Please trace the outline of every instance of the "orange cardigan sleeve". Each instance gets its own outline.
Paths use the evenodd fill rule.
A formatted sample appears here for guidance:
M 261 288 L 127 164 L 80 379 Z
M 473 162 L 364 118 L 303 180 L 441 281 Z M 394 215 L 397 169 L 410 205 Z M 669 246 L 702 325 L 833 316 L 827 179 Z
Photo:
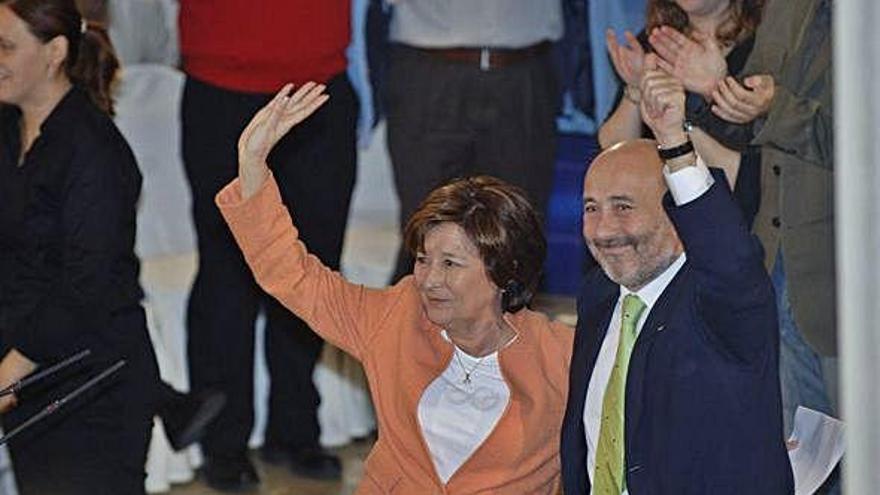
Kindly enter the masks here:
M 324 266 L 318 258 L 308 253 L 306 246 L 298 239 L 298 232 L 286 207 L 283 203 L 274 176 L 270 176 L 256 194 L 247 200 L 242 199 L 239 181 L 235 179 L 217 194 L 215 200 L 259 285 L 266 291 L 308 324 L 321 337 L 361 360 L 373 332 L 378 327 L 384 310 L 389 306 L 389 298 L 393 299 L 394 288 L 387 290 L 370 289 L 347 281 L 342 275 Z

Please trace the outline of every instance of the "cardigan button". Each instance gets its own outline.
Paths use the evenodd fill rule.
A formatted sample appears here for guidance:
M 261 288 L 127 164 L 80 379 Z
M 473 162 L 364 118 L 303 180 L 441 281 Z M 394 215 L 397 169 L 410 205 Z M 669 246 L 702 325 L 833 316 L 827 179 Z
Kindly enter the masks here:
M 772 168 L 774 175 L 779 176 L 781 175 L 781 169 L 779 165 L 774 165 Z
M 781 221 L 779 217 L 773 217 L 771 221 L 773 227 L 779 228 L 781 225 Z

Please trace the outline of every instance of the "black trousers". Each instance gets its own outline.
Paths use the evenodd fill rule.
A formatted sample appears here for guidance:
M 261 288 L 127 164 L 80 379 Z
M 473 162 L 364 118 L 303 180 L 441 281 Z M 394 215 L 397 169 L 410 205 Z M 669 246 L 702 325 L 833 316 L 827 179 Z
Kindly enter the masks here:
M 254 322 L 260 307 L 265 308 L 267 319 L 265 347 L 271 383 L 266 444 L 296 449 L 318 446 L 319 428 L 317 420 L 318 395 L 311 377 L 323 343 L 303 322 L 259 289 L 213 200 L 218 191 L 237 175 L 237 143 L 240 132 L 272 95 L 231 92 L 188 77 L 182 101 L 183 156 L 193 198 L 193 215 L 198 239 L 199 265 L 188 306 L 188 354 L 192 390 L 215 388 L 227 393 L 228 403 L 201 443 L 207 457 L 232 458 L 244 454 L 253 424 L 253 384 Z M 269 162 L 284 199 L 309 250 L 331 268 L 338 269 L 356 168 L 355 137 L 357 102 L 347 77 L 343 73 L 328 82 L 329 102 L 285 137 L 270 154 Z
M 109 378 L 13 439 L 9 445 L 14 470 L 20 495 L 135 495 L 144 493 L 145 464 L 152 426 L 152 419 L 157 403 L 156 393 L 159 377 L 155 356 L 147 331 L 143 310 L 138 306 L 113 315 L 111 328 L 87 346 L 94 352 L 87 363 L 76 365 L 25 392 L 21 399 L 21 405 L 3 418 L 4 428 L 8 431 L 42 409 L 52 401 L 58 399 L 121 358 L 126 359 L 126 365 Z
M 387 89 L 387 120 L 388 146 L 394 172 L 396 189 L 400 204 L 401 228 L 431 190 L 454 177 L 486 174 L 500 178 L 525 189 L 537 210 L 543 213 L 551 192 L 556 152 L 556 117 L 559 106 L 558 71 L 550 50 L 512 65 L 484 71 L 478 65 L 443 60 L 404 45 L 396 45 L 392 48 Z M 411 272 L 413 260 L 401 249 L 393 281 Z

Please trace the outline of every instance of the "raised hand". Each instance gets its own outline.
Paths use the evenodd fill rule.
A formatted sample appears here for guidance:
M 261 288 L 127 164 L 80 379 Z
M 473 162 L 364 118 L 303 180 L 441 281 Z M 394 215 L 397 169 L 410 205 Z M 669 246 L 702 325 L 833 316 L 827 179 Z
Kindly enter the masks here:
M 687 140 L 687 136 L 683 129 L 683 125 L 685 114 L 685 89 L 681 81 L 658 67 L 657 57 L 653 54 L 649 54 L 646 58 L 645 68 L 640 87 L 642 98 L 640 107 L 643 121 L 653 132 L 659 144 L 665 147 L 676 146 Z
M 732 77 L 727 77 L 720 82 L 712 95 L 714 103 L 711 109 L 717 116 L 732 123 L 743 124 L 750 122 L 768 112 L 775 94 L 775 81 L 771 75 L 754 75 L 745 78 L 743 82 L 744 86 L 740 84 Z
M 665 26 L 653 29 L 649 36 L 649 41 L 659 57 L 657 66 L 682 81 L 686 89 L 709 98 L 720 80 L 724 78 L 727 73 L 727 64 L 719 44 L 711 37 L 694 33 L 694 39 L 689 38 L 674 28 Z
M 626 40 L 626 45 L 622 45 L 618 41 L 614 30 L 608 29 L 606 32 L 606 42 L 608 51 L 614 67 L 617 73 L 627 86 L 637 88 L 641 79 L 642 75 L 645 53 L 638 39 L 629 31 L 624 31 L 624 36 Z
M 277 142 L 296 125 L 308 117 L 329 99 L 329 95 L 324 94 L 325 85 L 309 82 L 302 85 L 291 96 L 292 84 L 286 84 L 267 105 L 257 112 L 240 136 L 238 144 L 239 170 L 242 196 L 246 199 L 256 192 L 269 174 L 267 162 L 268 155 Z

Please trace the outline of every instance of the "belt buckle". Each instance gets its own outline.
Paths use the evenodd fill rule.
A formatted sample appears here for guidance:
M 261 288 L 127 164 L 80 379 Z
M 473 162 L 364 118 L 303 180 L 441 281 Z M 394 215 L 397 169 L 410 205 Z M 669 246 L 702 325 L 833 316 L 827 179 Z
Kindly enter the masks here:
M 481 71 L 487 71 L 491 69 L 491 65 L 490 50 L 488 47 L 482 47 L 480 50 L 480 59 L 479 66 Z

